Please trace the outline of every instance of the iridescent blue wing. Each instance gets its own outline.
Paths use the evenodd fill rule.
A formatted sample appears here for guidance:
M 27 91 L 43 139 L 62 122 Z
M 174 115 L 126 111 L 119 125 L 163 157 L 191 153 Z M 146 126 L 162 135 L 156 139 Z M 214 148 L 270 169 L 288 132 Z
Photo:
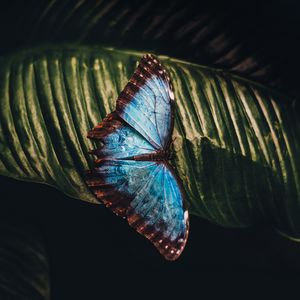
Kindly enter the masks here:
M 157 59 L 148 53 L 141 60 L 134 74 L 117 99 L 116 111 L 122 119 L 123 119 L 135 129 L 143 136 L 157 149 L 166 149 L 169 147 L 173 126 L 173 118 L 172 103 L 174 96 L 169 77 L 165 69 Z
M 163 256 L 169 260 L 176 260 L 181 254 L 185 246 L 188 237 L 189 229 L 189 218 L 188 211 L 184 207 L 184 202 L 182 190 L 173 173 L 172 167 L 159 162 L 155 173 L 150 175 L 149 180 L 136 194 L 127 211 L 127 217 L 129 224 L 141 234 L 147 237 L 156 247 Z
M 188 236 L 188 229 L 189 225 L 188 212 L 183 205 L 183 194 L 179 184 L 174 175 L 171 166 L 161 162 L 145 161 L 121 160 L 105 160 L 90 172 L 90 177 L 87 182 L 88 186 L 92 189 L 98 199 L 105 203 L 105 205 L 120 215 L 127 218 L 129 224 L 152 242 L 163 256 L 169 260 L 174 260 L 178 258 L 183 250 Z
M 124 159 L 139 155 L 141 154 L 154 153 L 155 149 L 145 138 L 134 129 L 123 121 L 115 112 L 113 112 L 105 117 L 102 122 L 92 129 L 88 134 L 88 138 L 92 139 L 97 141 L 97 148 L 90 152 L 98 157 L 98 162 L 104 159 Z
M 168 149 L 173 129 L 173 114 L 172 109 L 173 94 L 167 73 L 158 61 L 150 55 L 145 55 L 142 59 L 136 71 L 128 84 L 118 99 L 116 111 L 110 114 L 97 126 L 88 133 L 89 138 L 96 140 L 97 148 L 90 152 L 97 156 L 96 167 L 89 171 L 89 177 L 87 183 L 97 198 L 118 215 L 127 218 L 130 225 L 152 242 L 166 259 L 173 260 L 179 257 L 187 240 L 189 223 L 188 214 L 183 205 L 183 194 L 180 182 L 176 178 L 171 166 L 167 162 L 145 161 L 135 161 L 135 156 L 152 154 L 161 149 Z

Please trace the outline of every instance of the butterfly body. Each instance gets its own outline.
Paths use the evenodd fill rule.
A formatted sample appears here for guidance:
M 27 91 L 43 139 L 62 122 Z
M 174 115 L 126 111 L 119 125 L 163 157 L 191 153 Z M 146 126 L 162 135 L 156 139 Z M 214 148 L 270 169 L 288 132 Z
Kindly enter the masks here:
M 138 161 L 162 161 L 166 162 L 170 160 L 171 158 L 171 151 L 169 150 L 157 150 L 156 152 L 147 154 L 142 154 L 128 158 L 128 159 Z
M 173 116 L 173 106 L 174 96 L 168 75 L 157 59 L 150 55 L 146 55 L 142 59 L 136 71 L 117 100 L 116 111 L 109 114 L 94 128 L 88 133 L 88 137 L 97 142 L 97 148 L 90 153 L 97 156 L 94 169 L 88 172 L 87 184 L 92 190 L 97 198 L 119 216 L 126 218 L 130 226 L 150 240 L 167 260 L 176 260 L 182 252 L 187 240 L 189 228 L 188 212 L 184 205 L 184 192 L 181 182 L 170 163 L 171 155 L 170 145 L 174 125 Z

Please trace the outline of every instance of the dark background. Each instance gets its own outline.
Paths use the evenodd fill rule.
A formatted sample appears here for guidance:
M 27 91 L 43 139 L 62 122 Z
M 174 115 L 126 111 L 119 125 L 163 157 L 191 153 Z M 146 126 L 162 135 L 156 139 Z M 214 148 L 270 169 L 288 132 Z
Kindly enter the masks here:
M 95 44 L 99 43 L 119 47 L 155 51 L 202 64 L 223 68 L 243 76 L 265 84 L 297 98 L 299 94 L 300 6 L 297 1 L 276 1 L 260 3 L 256 1 L 209 1 L 209 5 L 201 1 L 114 1 L 112 6 L 107 8 L 109 1 L 87 1 L 70 13 L 77 1 L 21 1 L 11 0 L 1 4 L 0 21 L 1 54 L 5 55 L 17 52 L 21 49 L 56 43 Z M 30 223 L 39 228 L 45 241 L 49 259 L 52 295 L 53 299 L 99 299 L 107 282 L 113 282 L 116 287 L 128 279 L 133 283 L 148 276 L 153 277 L 148 286 L 155 286 L 155 277 L 160 283 L 171 278 L 177 279 L 170 287 L 189 285 L 190 280 L 196 280 L 200 291 L 203 284 L 217 285 L 221 282 L 231 285 L 235 288 L 244 283 L 251 290 L 258 279 L 262 284 L 296 280 L 300 272 L 300 245 L 281 237 L 265 224 L 246 229 L 225 229 L 191 215 L 190 237 L 184 253 L 178 261 L 171 263 L 164 260 L 149 242 L 137 234 L 123 221 L 104 208 L 69 198 L 51 187 L 31 183 L 21 182 L 2 177 L 0 181 L 1 187 L 1 220 L 17 220 Z M 94 19 L 97 13 L 105 9 L 107 13 L 92 26 L 89 20 Z M 156 25 L 149 31 L 149 19 L 158 20 Z M 123 19 L 117 18 L 125 9 L 127 13 Z M 124 30 L 130 20 L 133 25 Z M 144 11 L 140 8 L 146 4 Z

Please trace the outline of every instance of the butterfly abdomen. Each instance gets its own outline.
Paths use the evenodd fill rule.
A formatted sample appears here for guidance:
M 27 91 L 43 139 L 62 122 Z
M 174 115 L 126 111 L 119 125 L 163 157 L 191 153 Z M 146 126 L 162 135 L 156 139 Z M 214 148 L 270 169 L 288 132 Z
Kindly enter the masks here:
M 128 158 L 129 160 L 142 161 L 166 161 L 171 159 L 171 151 L 169 150 L 157 150 L 156 152 L 147 154 L 142 154 Z

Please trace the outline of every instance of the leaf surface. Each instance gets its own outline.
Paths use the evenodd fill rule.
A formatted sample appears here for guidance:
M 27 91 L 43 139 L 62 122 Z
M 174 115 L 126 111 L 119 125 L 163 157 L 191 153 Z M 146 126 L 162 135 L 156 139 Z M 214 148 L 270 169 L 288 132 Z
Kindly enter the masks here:
M 172 162 L 184 184 L 191 213 L 205 218 L 224 226 L 243 227 L 266 221 L 285 234 L 295 237 L 300 235 L 299 201 L 300 197 L 300 146 L 300 124 L 296 112 L 296 102 L 285 96 L 262 86 L 217 69 L 213 69 L 163 56 L 158 56 L 169 72 L 174 86 L 176 103 L 174 138 L 174 158 Z M 86 137 L 87 132 L 109 113 L 114 110 L 117 97 L 133 73 L 138 61 L 144 53 L 107 48 L 77 47 L 64 46 L 59 48 L 37 49 L 24 52 L 2 59 L 0 63 L 0 174 L 14 178 L 50 184 L 70 196 L 91 202 L 96 200 L 86 186 L 84 180 L 85 171 L 93 165 L 92 158 L 87 151 L 95 146 Z

